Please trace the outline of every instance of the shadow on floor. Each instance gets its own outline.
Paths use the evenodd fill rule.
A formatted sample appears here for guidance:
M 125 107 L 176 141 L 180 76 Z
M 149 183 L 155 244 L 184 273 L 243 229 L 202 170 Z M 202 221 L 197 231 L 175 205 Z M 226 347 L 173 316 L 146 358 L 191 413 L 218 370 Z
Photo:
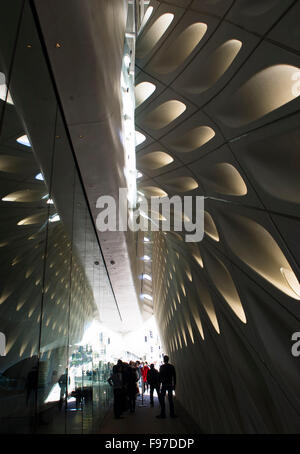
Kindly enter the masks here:
M 186 411 L 175 398 L 174 400 L 175 406 L 175 411 L 178 417 L 173 419 L 169 417 L 167 398 L 166 401 L 166 411 L 167 415 L 166 419 L 157 419 L 156 417 L 160 412 L 160 407 L 157 397 L 154 397 L 154 407 L 150 407 L 150 400 L 149 395 L 145 394 L 143 398 L 143 404 L 141 396 L 138 397 L 136 403 L 136 413 L 131 413 L 128 411 L 123 413 L 124 419 L 114 419 L 113 410 L 111 410 L 103 421 L 99 430 L 98 434 L 202 434 L 201 430 L 191 418 Z

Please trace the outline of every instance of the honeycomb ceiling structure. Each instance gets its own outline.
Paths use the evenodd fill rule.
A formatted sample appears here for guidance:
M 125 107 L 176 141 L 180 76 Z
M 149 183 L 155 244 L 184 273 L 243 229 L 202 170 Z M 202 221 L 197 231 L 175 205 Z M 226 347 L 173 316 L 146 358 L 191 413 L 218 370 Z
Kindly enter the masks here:
M 154 232 L 146 250 L 152 261 L 152 287 L 153 305 L 165 346 L 177 368 L 179 374 L 177 396 L 206 432 L 292 432 L 300 427 L 300 405 L 299 364 L 290 351 L 292 334 L 299 329 L 300 303 L 299 193 L 300 95 L 300 37 L 299 26 L 300 2 L 290 0 L 170 0 L 166 1 L 151 1 L 136 47 L 136 130 L 141 138 L 136 149 L 137 167 L 143 176 L 138 180 L 140 190 L 150 195 L 203 195 L 205 199 L 204 238 L 200 243 L 186 243 L 179 232 Z

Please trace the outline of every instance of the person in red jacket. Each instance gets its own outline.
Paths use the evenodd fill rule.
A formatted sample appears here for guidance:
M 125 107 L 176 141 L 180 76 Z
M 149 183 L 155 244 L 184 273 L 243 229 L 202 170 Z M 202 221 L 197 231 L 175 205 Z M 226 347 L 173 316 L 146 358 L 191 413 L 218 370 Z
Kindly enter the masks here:
M 141 371 L 142 372 L 142 376 L 143 384 L 142 382 L 143 388 L 143 393 L 145 390 L 145 388 L 148 392 L 148 387 L 147 376 L 149 369 L 150 369 L 147 362 L 145 362 L 143 367 Z

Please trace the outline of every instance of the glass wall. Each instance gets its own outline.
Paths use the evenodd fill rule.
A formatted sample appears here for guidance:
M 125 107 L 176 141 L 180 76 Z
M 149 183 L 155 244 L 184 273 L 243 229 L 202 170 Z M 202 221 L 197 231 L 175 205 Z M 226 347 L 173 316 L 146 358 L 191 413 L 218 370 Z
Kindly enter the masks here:
M 117 318 L 118 313 L 92 221 L 69 137 L 64 122 L 47 59 L 29 1 L 17 0 L 4 0 L 1 4 L 0 29 L 0 285 L 0 327 L 1 339 L 5 337 L 4 355 L 0 357 L 0 433 L 88 433 L 96 431 L 110 404 L 111 394 L 107 384 L 107 375 L 110 369 L 100 343 L 87 336 L 93 319 L 101 320 L 101 305 L 109 303 Z

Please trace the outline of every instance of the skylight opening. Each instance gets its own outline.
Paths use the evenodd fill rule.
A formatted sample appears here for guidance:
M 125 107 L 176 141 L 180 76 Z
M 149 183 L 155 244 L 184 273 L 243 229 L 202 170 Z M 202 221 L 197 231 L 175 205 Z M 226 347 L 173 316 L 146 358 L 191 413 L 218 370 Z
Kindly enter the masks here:
M 23 135 L 16 139 L 17 142 L 22 145 L 29 147 L 31 147 L 31 145 L 29 139 L 27 135 Z
M 35 177 L 36 180 L 44 181 L 44 177 L 43 177 L 42 173 L 38 173 Z
M 146 140 L 146 139 L 145 135 L 144 135 L 138 131 L 135 131 L 135 145 L 138 146 Z
M 143 299 L 146 299 L 150 301 L 153 301 L 153 299 L 151 295 L 147 294 L 143 294 L 141 295 Z
M 55 214 L 49 217 L 49 222 L 53 223 L 56 222 L 60 221 L 60 217 L 56 212 Z

